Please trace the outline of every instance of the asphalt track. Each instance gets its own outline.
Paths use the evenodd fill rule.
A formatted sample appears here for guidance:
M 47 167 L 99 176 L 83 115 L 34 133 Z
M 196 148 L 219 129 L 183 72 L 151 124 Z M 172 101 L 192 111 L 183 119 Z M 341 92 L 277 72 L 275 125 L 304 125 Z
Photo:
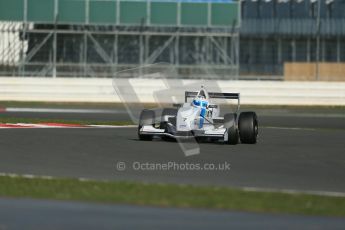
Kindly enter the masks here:
M 306 230 L 325 229 L 343 229 L 345 223 L 345 219 L 328 217 L 311 217 L 291 215 L 260 214 L 256 213 L 214 211 L 189 209 L 165 208 L 159 208 L 138 206 L 122 205 L 91 204 L 87 203 L 40 200 L 20 199 L 16 200 L 12 199 L 0 199 L 0 230 L 11 230 L 62 229 L 81 229 L 86 230 L 101 229 L 105 230 L 110 229 L 140 229 L 144 230 L 159 229 L 173 230 L 178 229 L 198 230 L 207 229 L 263 229 L 267 230 L 286 229 L 302 229 Z
M 184 155 L 178 143 L 162 141 L 158 139 L 151 142 L 142 142 L 138 140 L 135 128 L 122 128 L 36 129 L 0 129 L 0 173 L 10 173 L 113 180 L 126 180 L 152 182 L 239 187 L 248 187 L 258 189 L 281 189 L 291 191 L 345 193 L 345 117 L 343 113 L 334 113 L 326 111 L 301 112 L 281 111 L 259 111 L 260 131 L 259 143 L 255 145 L 242 145 L 232 146 L 216 143 L 200 143 L 200 154 L 188 157 Z M 342 229 L 344 225 L 344 218 L 331 218 L 213 211 L 158 208 L 118 205 L 86 204 L 87 203 L 8 199 L 1 198 L 0 203 L 0 229 L 112 229 L 116 228 L 127 229 L 208 229 L 212 228 L 223 229 L 291 229 Z M 0 113 L 0 117 L 14 117 L 109 121 L 128 121 L 129 117 L 124 110 L 113 113 L 26 113 L 20 112 Z M 167 170 L 136 169 L 132 166 L 139 163 L 145 166 L 149 163 L 158 164 L 167 164 L 172 163 L 181 167 L 186 164 L 195 165 L 212 164 L 216 167 L 225 163 L 230 164 L 230 170 L 181 170 L 174 168 Z M 123 170 L 118 170 L 116 165 L 122 161 L 127 167 Z M 21 221 L 16 221 L 19 215 Z
M 285 189 L 301 191 L 312 191 L 345 192 L 345 117 L 341 114 L 284 113 L 271 114 L 258 113 L 261 126 L 259 143 L 255 145 L 243 145 L 231 146 L 215 143 L 200 143 L 200 155 L 186 157 L 182 151 L 178 143 L 155 140 L 151 142 L 142 142 L 138 140 L 135 128 L 102 129 L 6 129 L 0 130 L 0 140 L 1 152 L 0 171 L 7 173 L 46 175 L 62 177 L 82 177 L 96 179 L 144 181 L 148 182 L 183 183 L 201 185 L 213 185 L 237 187 L 248 187 L 276 189 Z M 186 164 L 202 166 L 206 163 L 216 166 L 226 163 L 231 165 L 231 170 L 181 170 Z M 173 164 L 177 166 L 168 170 L 135 169 L 138 164 Z M 129 118 L 123 111 L 122 115 L 110 114 L 85 114 L 87 120 L 91 115 L 94 119 L 107 120 L 112 116 L 113 120 Z M 79 114 L 39 114 L 27 113 L 31 116 L 40 117 L 40 116 L 66 118 L 83 117 Z M 119 162 L 124 162 L 126 169 L 120 172 L 116 167 Z M 1 116 L 14 116 L 10 112 Z M 26 116 L 26 114 L 17 113 L 17 115 Z

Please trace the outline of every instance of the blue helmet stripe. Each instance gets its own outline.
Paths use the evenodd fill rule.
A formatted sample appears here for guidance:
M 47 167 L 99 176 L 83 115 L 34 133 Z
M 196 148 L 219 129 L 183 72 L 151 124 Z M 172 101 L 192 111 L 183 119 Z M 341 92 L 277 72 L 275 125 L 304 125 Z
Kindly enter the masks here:
M 203 127 L 204 119 L 206 113 L 206 109 L 204 108 L 202 108 L 200 113 L 200 117 L 199 128 L 202 128 Z

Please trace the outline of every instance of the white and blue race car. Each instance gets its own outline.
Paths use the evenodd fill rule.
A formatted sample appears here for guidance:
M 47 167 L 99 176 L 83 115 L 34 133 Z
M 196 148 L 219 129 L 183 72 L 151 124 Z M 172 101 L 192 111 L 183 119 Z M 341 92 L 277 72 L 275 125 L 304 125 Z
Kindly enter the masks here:
M 144 109 L 140 115 L 138 130 L 138 135 L 140 140 L 152 140 L 154 136 L 159 136 L 163 139 L 189 138 L 193 137 L 197 140 L 218 141 L 234 145 L 239 143 L 254 144 L 257 142 L 258 130 L 258 120 L 255 112 L 243 112 L 239 113 L 240 103 L 240 93 L 224 93 L 208 92 L 203 86 L 198 92 L 190 91 L 185 91 L 185 103 L 175 108 L 166 108 L 161 111 L 160 119 L 156 119 L 156 111 Z M 220 109 L 218 105 L 211 102 L 212 98 L 217 99 L 228 99 L 237 100 L 237 110 L 233 113 L 228 113 L 220 118 Z M 188 98 L 193 98 L 192 102 L 188 102 Z

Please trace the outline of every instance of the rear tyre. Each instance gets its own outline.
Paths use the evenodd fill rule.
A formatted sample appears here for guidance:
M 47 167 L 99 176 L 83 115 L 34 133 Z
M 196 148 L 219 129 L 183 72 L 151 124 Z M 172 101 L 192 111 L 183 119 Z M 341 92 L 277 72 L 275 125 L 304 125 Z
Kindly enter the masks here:
M 154 126 L 155 122 L 155 115 L 154 111 L 150 110 L 143 109 L 140 115 L 138 129 L 138 136 L 140 140 L 149 141 L 150 141 L 153 139 L 153 135 L 145 134 L 140 134 L 140 129 L 145 125 L 149 125 Z
M 170 123 L 174 126 L 176 126 L 176 118 L 178 110 L 175 108 L 164 108 L 161 115 L 160 129 L 164 129 L 165 131 L 165 133 L 171 133 L 171 131 L 168 125 L 168 123 L 169 121 L 164 120 L 164 117 L 167 116 L 172 116 L 174 117 L 170 119 Z M 162 136 L 162 139 L 167 141 L 171 141 L 173 139 L 167 136 Z
M 225 141 L 227 144 L 234 145 L 238 144 L 239 140 L 239 134 L 238 132 L 236 120 L 237 120 L 237 114 L 231 113 L 224 115 L 224 127 L 225 127 L 227 132 L 226 132 L 228 136 L 227 137 L 227 141 Z
M 248 144 L 254 144 L 257 142 L 258 130 L 258 121 L 257 116 L 255 112 L 242 112 L 239 117 L 239 131 L 241 143 Z

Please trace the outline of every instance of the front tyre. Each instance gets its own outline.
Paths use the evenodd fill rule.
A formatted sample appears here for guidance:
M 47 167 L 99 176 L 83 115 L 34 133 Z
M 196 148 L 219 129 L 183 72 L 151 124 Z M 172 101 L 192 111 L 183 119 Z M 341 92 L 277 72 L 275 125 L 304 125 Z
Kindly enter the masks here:
M 224 115 L 224 126 L 226 129 L 226 134 L 225 141 L 227 144 L 234 145 L 238 144 L 239 138 L 238 130 L 237 127 L 236 123 L 237 115 L 233 113 L 229 113 Z
M 155 122 L 155 112 L 151 110 L 149 110 L 143 109 L 140 115 L 138 129 L 138 136 L 140 140 L 149 141 L 150 141 L 153 139 L 153 135 L 145 134 L 140 134 L 140 130 L 145 124 L 145 126 L 149 125 L 154 126 Z
M 258 130 L 258 121 L 257 116 L 255 112 L 242 112 L 239 117 L 239 121 L 238 123 L 239 127 L 239 131 L 241 143 L 248 144 L 254 144 L 257 142 Z

